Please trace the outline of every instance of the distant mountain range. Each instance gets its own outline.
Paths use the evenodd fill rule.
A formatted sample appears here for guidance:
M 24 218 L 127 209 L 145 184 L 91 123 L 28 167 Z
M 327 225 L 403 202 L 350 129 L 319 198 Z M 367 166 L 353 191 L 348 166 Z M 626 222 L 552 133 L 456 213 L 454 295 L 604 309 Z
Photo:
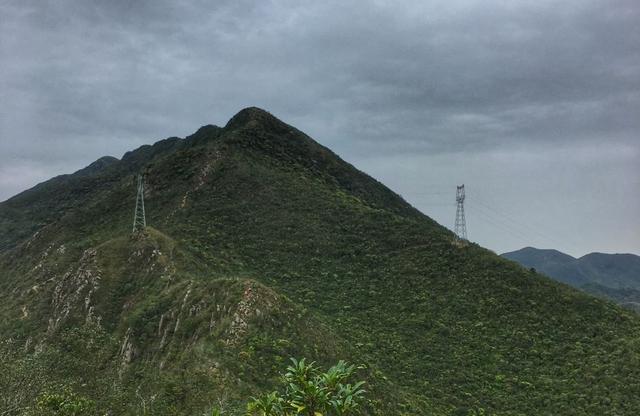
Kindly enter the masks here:
M 615 254 L 593 253 L 577 258 L 553 249 L 539 249 L 531 247 L 527 247 L 519 250 L 502 254 L 505 258 L 515 261 L 528 268 L 532 268 L 554 279 L 565 283 L 597 296 L 611 299 L 627 307 L 640 311 L 640 256 L 632 254 Z

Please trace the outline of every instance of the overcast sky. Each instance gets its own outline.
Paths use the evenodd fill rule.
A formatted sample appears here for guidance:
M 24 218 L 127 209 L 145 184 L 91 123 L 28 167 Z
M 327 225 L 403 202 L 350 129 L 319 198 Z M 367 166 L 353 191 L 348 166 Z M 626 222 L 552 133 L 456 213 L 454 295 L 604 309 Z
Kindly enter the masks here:
M 640 2 L 633 0 L 494 1 L 242 1 L 0 1 L 0 201 L 57 174 L 73 172 L 103 155 L 121 156 L 127 150 L 171 136 L 185 137 L 204 124 L 222 125 L 242 107 L 259 106 L 300 129 L 402 195 L 409 202 L 450 229 L 455 219 L 455 185 L 465 183 L 467 190 L 466 212 L 469 238 L 499 253 L 529 245 L 557 249 L 578 256 L 592 251 L 640 253 Z

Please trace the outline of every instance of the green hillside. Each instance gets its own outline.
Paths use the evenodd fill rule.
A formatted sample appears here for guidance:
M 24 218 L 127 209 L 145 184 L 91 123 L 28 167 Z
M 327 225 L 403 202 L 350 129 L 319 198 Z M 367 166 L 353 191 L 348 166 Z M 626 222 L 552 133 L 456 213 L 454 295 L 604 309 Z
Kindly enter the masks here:
M 0 380 L 6 414 L 23 414 L 41 392 L 67 387 L 96 401 L 102 414 L 140 414 L 144 406 L 155 414 L 200 414 L 221 401 L 232 413 L 248 396 L 269 390 L 289 356 L 307 357 L 326 365 L 342 359 L 367 365 L 362 374 L 370 389 L 368 413 L 384 415 L 630 415 L 640 413 L 640 318 L 633 313 L 526 270 L 474 244 L 458 244 L 453 234 L 410 206 L 397 195 L 294 128 L 259 109 L 248 108 L 235 115 L 224 128 L 205 126 L 186 139 L 171 138 L 126 154 L 121 160 L 105 159 L 90 169 L 53 179 L 0 204 L 0 271 L 2 364 Z M 147 234 L 130 237 L 135 191 L 135 174 L 146 173 Z

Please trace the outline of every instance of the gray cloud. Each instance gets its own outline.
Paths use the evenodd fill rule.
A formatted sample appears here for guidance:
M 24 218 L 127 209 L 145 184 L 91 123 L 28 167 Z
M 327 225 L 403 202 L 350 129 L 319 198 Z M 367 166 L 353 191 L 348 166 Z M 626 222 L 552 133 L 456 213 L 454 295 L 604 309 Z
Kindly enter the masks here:
M 640 116 L 640 8 L 635 0 L 502 2 L 498 1 L 375 2 L 223 1 L 217 2 L 125 1 L 93 2 L 63 0 L 57 1 L 7 1 L 0 8 L 0 200 L 49 177 L 76 169 L 107 153 L 118 156 L 136 146 L 173 135 L 184 136 L 206 123 L 222 124 L 241 107 L 259 105 L 303 130 L 395 188 L 418 195 L 419 184 L 434 179 L 448 187 L 471 178 L 485 178 L 478 186 L 490 195 L 501 182 L 507 198 L 516 201 L 535 190 L 545 193 L 545 201 L 559 201 L 557 215 L 541 219 L 553 229 L 571 215 L 571 197 L 594 206 L 590 192 L 594 183 L 607 183 L 600 191 L 611 200 L 594 215 L 613 230 L 599 240 L 590 230 L 588 240 L 569 250 L 640 250 L 640 237 L 627 236 L 622 243 L 614 235 L 630 223 L 640 225 L 633 215 L 616 213 L 619 223 L 611 224 L 617 205 L 640 209 L 636 178 L 640 177 Z M 485 230 L 477 237 L 498 250 L 516 248 Z M 574 186 L 570 190 L 539 186 L 559 179 Z M 596 229 L 591 219 L 571 225 L 580 230 Z M 409 171 L 387 169 L 391 162 L 410 167 Z M 416 206 L 432 214 L 426 202 L 415 201 Z M 523 207 L 523 218 L 531 217 L 531 208 Z M 440 163 L 447 159 L 455 170 Z M 593 178 L 594 165 L 601 176 Z

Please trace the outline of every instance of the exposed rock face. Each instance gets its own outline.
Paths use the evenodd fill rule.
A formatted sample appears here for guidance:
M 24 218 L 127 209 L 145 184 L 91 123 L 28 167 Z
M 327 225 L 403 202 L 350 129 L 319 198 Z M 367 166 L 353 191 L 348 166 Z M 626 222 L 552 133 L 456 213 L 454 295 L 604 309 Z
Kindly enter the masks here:
M 259 286 L 253 281 L 245 281 L 244 288 L 241 300 L 238 303 L 231 319 L 231 324 L 228 331 L 228 336 L 225 341 L 228 344 L 236 344 L 240 343 L 249 330 L 249 326 L 251 321 L 262 316 L 263 312 L 269 313 L 278 301 L 275 296 L 264 288 Z
M 97 251 L 94 247 L 84 251 L 77 265 L 75 265 L 56 282 L 53 291 L 51 300 L 52 310 L 47 331 L 51 332 L 55 331 L 74 309 L 78 310 L 83 306 L 82 314 L 84 312 L 86 321 L 95 321 L 99 323 L 101 318 L 94 315 L 94 310 L 92 304 L 92 296 L 99 288 L 101 273 L 96 262 Z

